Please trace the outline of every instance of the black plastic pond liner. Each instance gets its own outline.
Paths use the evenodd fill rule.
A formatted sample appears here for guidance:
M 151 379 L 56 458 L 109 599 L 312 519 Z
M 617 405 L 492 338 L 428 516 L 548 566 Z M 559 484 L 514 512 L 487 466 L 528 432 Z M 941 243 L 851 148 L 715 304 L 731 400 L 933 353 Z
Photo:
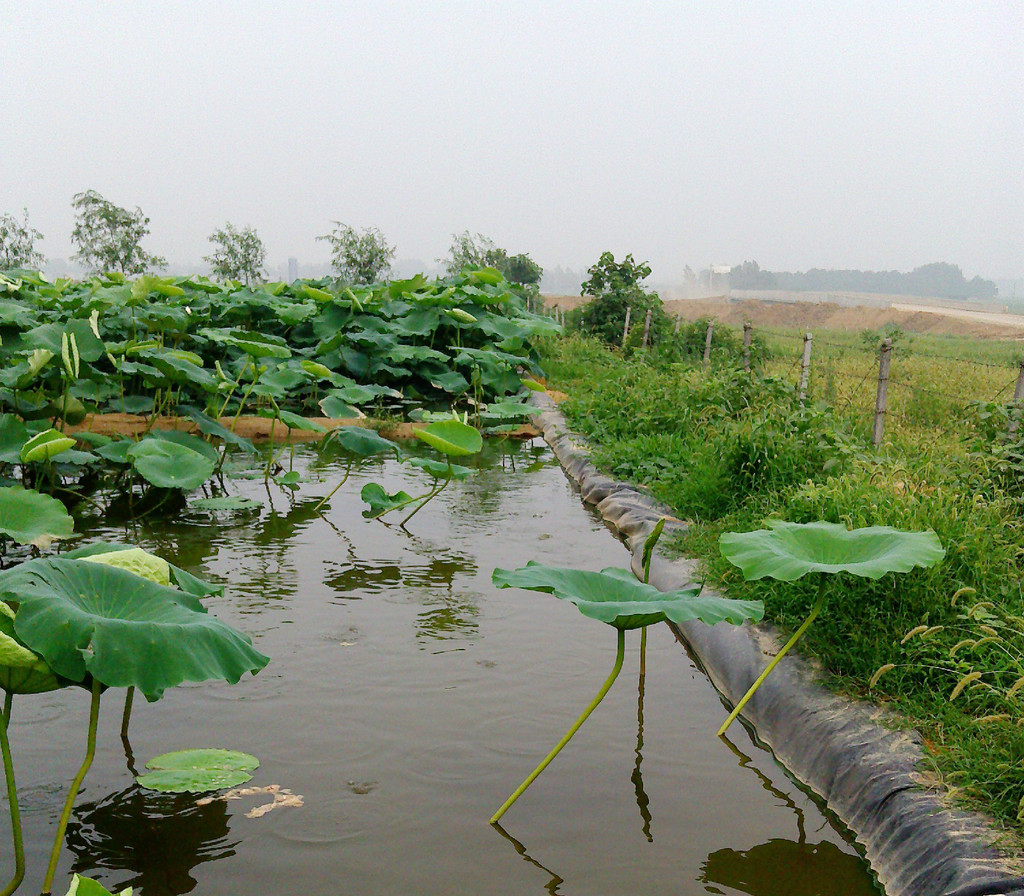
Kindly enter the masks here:
M 993 844 L 999 836 L 992 823 L 980 814 L 950 808 L 934 790 L 925 790 L 918 770 L 924 757 L 917 734 L 884 726 L 894 717 L 879 708 L 834 696 L 817 683 L 813 666 L 798 656 L 789 653 L 755 693 L 741 715 L 790 773 L 826 800 L 830 809 L 851 829 L 888 896 L 1024 896 L 1024 877 L 1018 876 L 1008 860 Z M 640 574 L 643 542 L 653 525 L 671 511 L 634 487 L 609 478 L 594 468 L 584 439 L 568 431 L 565 419 L 545 394 L 531 397 L 539 412 L 535 420 L 567 473 L 578 483 L 583 500 L 593 504 L 630 547 L 634 572 Z M 778 652 L 781 642 L 770 625 L 708 625 L 694 622 L 672 627 L 691 649 L 720 693 L 734 706 L 763 669 L 768 655 Z M 649 582 L 664 591 L 681 588 L 695 580 L 696 566 L 693 560 L 668 561 L 655 556 Z

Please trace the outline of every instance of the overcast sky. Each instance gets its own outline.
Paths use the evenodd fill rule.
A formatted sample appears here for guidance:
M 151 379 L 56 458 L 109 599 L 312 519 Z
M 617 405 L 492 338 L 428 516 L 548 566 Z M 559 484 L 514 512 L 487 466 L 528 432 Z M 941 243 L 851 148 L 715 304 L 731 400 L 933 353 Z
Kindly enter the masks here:
M 481 231 L 512 252 L 528 252 L 544 266 L 588 267 L 604 249 L 650 260 L 656 281 L 673 280 L 684 268 L 755 260 L 774 271 L 820 267 L 905 270 L 941 259 L 988 278 L 1024 277 L 1024 3 L 1013 2 L 772 2 L 756 3 L 464 2 L 44 2 L 0 0 L 0 213 L 29 209 L 30 223 L 45 234 L 41 249 L 52 258 L 72 255 L 72 195 L 91 188 L 124 207 L 140 206 L 152 221 L 146 248 L 180 263 L 197 261 L 210 250 L 206 237 L 225 222 L 256 227 L 268 247 L 268 263 L 327 260 L 327 245 L 314 240 L 336 221 L 382 228 L 402 258 L 434 259 L 445 254 L 453 232 Z

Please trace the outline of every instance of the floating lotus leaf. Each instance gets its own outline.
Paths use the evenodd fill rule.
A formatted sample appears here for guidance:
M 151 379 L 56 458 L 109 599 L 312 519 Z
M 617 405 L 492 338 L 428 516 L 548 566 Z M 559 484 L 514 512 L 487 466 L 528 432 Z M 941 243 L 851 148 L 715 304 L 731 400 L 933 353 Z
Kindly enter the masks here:
M 48 692 L 60 688 L 62 684 L 43 659 L 18 641 L 14 629 L 14 611 L 4 602 L 0 600 L 0 688 L 12 694 L 27 694 Z
M 884 526 L 877 526 L 849 530 L 844 526 L 823 521 L 803 524 L 772 520 L 769 529 L 740 533 L 723 533 L 720 539 L 720 549 L 724 557 L 742 570 L 745 579 L 752 580 L 768 577 L 784 581 L 794 581 L 810 572 L 837 573 L 842 572 L 877 580 L 889 572 L 907 572 L 916 567 L 930 567 L 943 558 L 945 552 L 934 531 L 908 532 Z
M 362 487 L 360 495 L 362 500 L 369 505 L 369 509 L 362 512 L 363 517 L 369 519 L 376 519 L 384 514 L 412 503 L 416 498 L 401 490 L 393 494 L 388 494 L 382 486 L 377 483 L 368 483 Z
M 492 402 L 481 415 L 489 419 L 515 419 L 529 416 L 538 410 L 534 407 L 526 403 L 515 401 L 503 401 L 499 402 Z
M 20 460 L 25 463 L 40 462 L 48 460 L 74 447 L 76 443 L 75 439 L 66 436 L 54 429 L 49 429 L 35 435 L 24 444 L 20 451 Z
M 216 463 L 209 458 L 191 448 L 161 438 L 145 438 L 127 450 L 127 456 L 136 471 L 149 482 L 157 487 L 191 490 L 197 488 L 213 474 Z
M 30 544 L 40 548 L 48 547 L 52 541 L 70 536 L 74 529 L 74 522 L 61 502 L 49 496 L 18 486 L 0 488 L 0 532 L 20 544 Z
M 166 688 L 186 682 L 219 678 L 235 684 L 247 670 L 255 675 L 268 661 L 245 636 L 207 614 L 197 597 L 179 589 L 162 586 L 127 571 L 102 564 L 70 559 L 48 559 L 22 564 L 13 575 L 0 577 L 0 586 L 7 601 L 18 604 L 14 629 L 21 642 L 41 656 L 58 675 L 79 683 L 88 675 L 110 687 L 137 687 L 150 700 L 157 700 Z
M 153 771 L 135 778 L 141 786 L 164 793 L 198 793 L 238 786 L 252 779 L 252 771 L 259 767 L 259 760 L 250 754 L 222 749 L 196 749 L 171 752 L 155 757 L 146 763 L 146 768 Z
M 473 427 L 458 420 L 450 419 L 427 425 L 425 428 L 415 430 L 415 436 L 448 456 L 463 456 L 478 453 L 482 448 L 482 435 Z
M 526 567 L 513 570 L 495 569 L 492 575 L 493 584 L 500 588 L 515 587 L 549 593 L 575 604 L 584 615 L 624 630 L 634 629 L 666 620 L 677 623 L 699 620 L 710 625 L 723 621 L 738 624 L 748 620 L 757 621 L 763 617 L 763 604 L 759 601 L 743 601 L 702 594 L 699 586 L 664 593 L 653 586 L 638 581 L 628 569 L 607 568 L 599 572 L 545 566 L 530 560 Z

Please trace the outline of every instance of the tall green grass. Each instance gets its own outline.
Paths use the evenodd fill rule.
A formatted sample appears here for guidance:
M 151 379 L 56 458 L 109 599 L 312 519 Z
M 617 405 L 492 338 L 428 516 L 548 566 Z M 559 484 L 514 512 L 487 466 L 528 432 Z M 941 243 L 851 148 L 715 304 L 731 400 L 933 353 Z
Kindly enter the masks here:
M 573 336 L 546 346 L 551 386 L 570 394 L 562 406 L 571 425 L 591 439 L 596 463 L 608 473 L 642 485 L 692 524 L 679 549 L 702 558 L 709 578 L 737 597 L 764 599 L 770 619 L 792 628 L 809 612 L 816 586 L 803 583 L 747 582 L 718 553 L 720 532 L 758 529 L 768 518 L 935 530 L 948 552 L 938 567 L 874 581 L 836 577 L 825 612 L 803 640 L 803 649 L 819 657 L 833 688 L 890 703 L 924 733 L 934 767 L 963 798 L 989 810 L 1008 825 L 1024 831 L 1024 684 L 1013 692 L 1024 654 L 1024 446 L 1007 446 L 1003 437 L 1007 408 L 994 398 L 1016 374 L 1006 349 L 1007 365 L 986 366 L 907 352 L 893 368 L 892 409 L 881 449 L 871 447 L 870 430 L 875 383 L 861 373 L 869 353 L 837 343 L 818 354 L 807 401 L 799 401 L 794 387 L 798 373 L 775 346 L 752 377 L 738 367 L 738 358 L 715 361 L 709 368 L 675 361 L 671 353 L 635 353 L 629 358 Z M 937 387 L 928 391 L 906 388 L 915 378 Z M 985 604 L 978 619 L 966 614 L 980 603 Z M 993 639 L 980 626 L 999 632 Z

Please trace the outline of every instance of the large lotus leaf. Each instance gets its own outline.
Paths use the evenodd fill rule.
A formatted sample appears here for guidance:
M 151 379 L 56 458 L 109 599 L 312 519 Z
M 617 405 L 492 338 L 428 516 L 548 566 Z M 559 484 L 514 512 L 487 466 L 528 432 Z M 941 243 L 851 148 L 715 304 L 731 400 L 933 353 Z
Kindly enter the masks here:
M 0 463 L 16 464 L 21 462 L 21 448 L 29 438 L 29 434 L 20 418 L 12 414 L 0 414 Z
M 49 496 L 18 486 L 0 488 L 0 533 L 8 536 L 20 544 L 31 544 L 41 548 L 48 547 L 54 540 L 70 536 L 74 529 L 74 521 L 61 502 Z
M 81 876 L 76 873 L 73 876 L 72 882 L 66 896 L 133 896 L 133 887 L 128 887 L 116 894 L 109 891 L 101 884 L 91 879 Z
M 20 460 L 25 463 L 46 461 L 75 447 L 76 439 L 65 436 L 57 430 L 51 428 L 37 434 L 24 443 L 20 451 Z
M 202 598 L 223 593 L 223 586 L 210 583 L 200 579 L 176 565 L 168 563 L 169 573 L 171 582 L 182 590 L 197 597 Z M 66 559 L 84 559 L 103 554 L 132 551 L 136 549 L 134 545 L 127 545 L 111 542 L 98 542 L 63 553 L 62 557 Z M 0 585 L 6 580 L 0 575 Z
M 179 589 L 162 586 L 122 569 L 81 560 L 51 559 L 25 564 L 18 577 L 0 581 L 8 601 L 18 603 L 14 629 L 20 641 L 40 655 L 58 675 L 80 683 L 88 674 L 109 687 L 136 687 L 150 700 L 159 699 L 165 689 L 186 682 L 219 678 L 235 684 L 247 670 L 255 675 L 269 660 L 254 649 L 247 638 L 205 612 L 197 597 Z
M 200 331 L 201 335 L 214 341 L 236 347 L 255 358 L 269 357 L 285 359 L 291 356 L 291 351 L 283 338 L 277 336 L 238 329 L 231 330 L 207 328 Z
M 136 777 L 137 782 L 145 788 L 167 793 L 198 793 L 238 786 L 252 779 L 252 771 L 259 767 L 259 760 L 250 754 L 222 749 L 194 749 L 165 753 L 150 760 L 145 766 L 152 772 Z
M 193 421 L 202 433 L 216 437 L 223 441 L 241 448 L 251 454 L 256 454 L 257 450 L 251 440 L 238 435 L 197 408 L 187 405 L 179 405 L 179 411 Z
M 720 548 L 724 557 L 742 570 L 745 579 L 752 580 L 768 577 L 784 581 L 793 581 L 810 572 L 838 573 L 842 572 L 877 580 L 889 572 L 907 572 L 916 567 L 929 567 L 941 560 L 945 552 L 935 533 L 930 531 L 910 532 L 879 526 L 849 530 L 842 525 L 824 522 L 802 524 L 773 520 L 770 529 L 741 533 L 723 533 L 720 538 Z
M 127 465 L 131 463 L 128 454 L 129 450 L 137 443 L 129 439 L 120 439 L 94 448 L 94 453 L 113 464 Z
M 482 448 L 482 437 L 478 430 L 458 420 L 451 419 L 430 424 L 423 428 L 414 431 L 415 436 L 448 456 L 463 456 L 478 453 Z
M 191 490 L 197 488 L 213 474 L 216 463 L 209 458 L 188 447 L 161 438 L 145 438 L 128 449 L 127 456 L 136 471 L 149 482 L 157 487 Z
M 709 624 L 725 621 L 738 624 L 748 620 L 757 621 L 763 617 L 763 604 L 759 601 L 743 601 L 702 594 L 699 587 L 663 592 L 639 581 L 627 569 L 607 568 L 599 572 L 546 566 L 530 561 L 525 567 L 514 570 L 494 569 L 492 576 L 493 585 L 500 588 L 515 587 L 549 593 L 575 604 L 584 615 L 626 630 L 637 628 L 666 620 L 678 623 L 696 620 Z
M 388 494 L 380 484 L 371 482 L 364 485 L 360 493 L 361 499 L 369 505 L 369 509 L 362 512 L 363 517 L 369 519 L 376 519 L 384 514 L 408 505 L 416 499 L 405 492 L 400 490 L 393 494 Z
M 4 602 L 0 600 L 0 688 L 12 694 L 27 694 L 49 692 L 62 686 L 57 677 L 42 658 L 19 642 L 14 631 L 14 611 Z

